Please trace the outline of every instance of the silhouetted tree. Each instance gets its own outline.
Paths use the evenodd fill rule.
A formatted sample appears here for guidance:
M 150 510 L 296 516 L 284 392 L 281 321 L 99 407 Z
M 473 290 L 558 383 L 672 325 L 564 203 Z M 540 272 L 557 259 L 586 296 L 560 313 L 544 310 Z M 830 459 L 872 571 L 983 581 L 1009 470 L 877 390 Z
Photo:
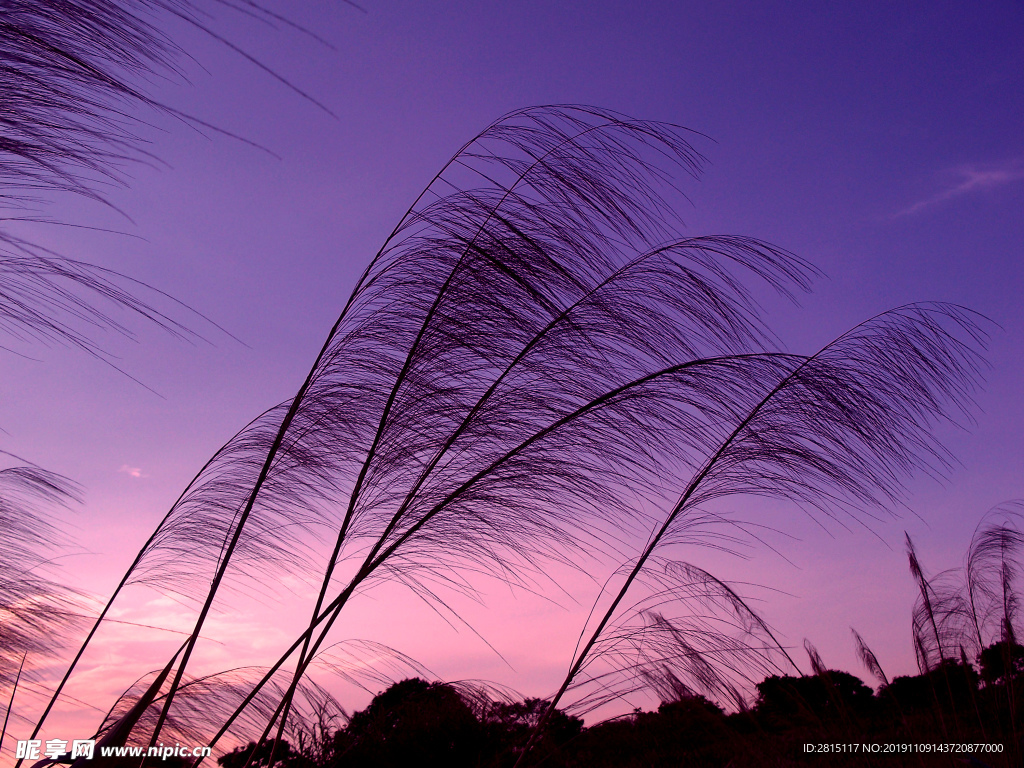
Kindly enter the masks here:
M 396 683 L 375 697 L 367 708 L 352 715 L 347 727 L 337 733 L 335 738 L 336 766 L 340 768 L 375 766 L 382 768 L 400 768 L 414 765 L 426 768 L 474 766 L 480 749 L 481 729 L 473 711 L 454 687 L 443 683 L 429 683 L 416 677 Z
M 268 740 L 258 745 L 252 742 L 220 757 L 217 761 L 224 768 L 245 768 L 250 765 L 254 768 L 274 768 L 279 767 L 298 768 L 311 763 L 302 755 L 293 751 L 290 744 L 286 741 Z
M 1009 641 L 999 641 L 983 649 L 979 655 L 980 674 L 983 681 L 987 684 L 1000 684 L 1016 678 L 1024 672 L 1024 646 L 1018 643 Z
M 568 757 L 563 764 L 581 768 L 585 766 L 625 768 L 673 768 L 677 766 L 726 766 L 739 751 L 742 738 L 719 707 L 702 696 L 688 696 L 675 701 L 663 703 L 656 712 L 639 712 L 588 728 L 567 750 Z M 537 761 L 546 766 L 549 761 Z
M 491 757 L 495 766 L 510 766 L 515 763 L 547 709 L 549 702 L 538 698 L 528 698 L 523 701 L 511 702 L 493 702 L 485 708 L 481 718 L 486 745 L 485 750 Z M 583 720 L 558 710 L 546 722 L 534 748 L 536 761 L 549 760 L 555 752 L 583 731 Z
M 969 705 L 978 687 L 978 675 L 971 665 L 955 660 L 946 660 L 928 672 L 914 676 L 898 676 L 880 690 L 879 696 L 892 698 L 904 712 L 933 709 L 937 706 L 950 710 Z

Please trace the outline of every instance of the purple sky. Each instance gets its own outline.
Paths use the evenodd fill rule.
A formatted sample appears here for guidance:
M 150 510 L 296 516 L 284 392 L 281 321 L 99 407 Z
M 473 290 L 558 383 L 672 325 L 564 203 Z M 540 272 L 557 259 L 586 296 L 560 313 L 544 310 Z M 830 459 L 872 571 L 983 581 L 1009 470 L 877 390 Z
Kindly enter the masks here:
M 958 565 L 980 515 L 998 502 L 1022 496 L 1024 341 L 1022 258 L 1024 226 L 1024 6 L 1020 2 L 859 4 L 698 2 L 553 4 L 536 2 L 403 3 L 363 0 L 367 14 L 339 3 L 289 2 L 286 11 L 334 44 L 335 52 L 285 30 L 273 32 L 233 17 L 222 20 L 231 37 L 331 109 L 334 119 L 230 52 L 184 30 L 180 40 L 204 67 L 185 65 L 192 85 L 157 84 L 159 98 L 274 151 L 280 160 L 233 140 L 164 121 L 146 134 L 161 165 L 130 167 L 131 188 L 110 190 L 109 199 L 132 219 L 84 201 L 59 200 L 45 211 L 66 221 L 112 227 L 132 238 L 39 227 L 32 235 L 61 252 L 117 269 L 174 295 L 238 336 L 246 347 L 198 321 L 195 327 L 213 343 L 189 345 L 135 322 L 140 343 L 100 338 L 124 368 L 159 396 L 78 351 L 26 347 L 39 363 L 4 354 L 7 389 L 0 415 L 8 449 L 83 484 L 87 503 L 66 517 L 84 551 L 63 561 L 67 578 L 100 595 L 108 593 L 152 528 L 211 453 L 256 414 L 294 393 L 361 271 L 413 199 L 456 148 L 499 115 L 519 106 L 583 102 L 684 125 L 711 137 L 695 143 L 709 160 L 703 182 L 686 186 L 694 207 L 681 212 L 690 233 L 751 235 L 794 251 L 827 273 L 796 310 L 779 302 L 765 304 L 770 323 L 792 351 L 812 351 L 861 319 L 909 300 L 945 300 L 969 306 L 998 322 L 974 426 L 941 434 L 960 464 L 944 483 L 915 478 L 902 519 L 865 530 L 821 529 L 773 507 L 770 520 L 797 538 L 745 561 L 705 560 L 721 578 L 754 581 L 784 591 L 762 603 L 764 615 L 793 647 L 809 637 L 829 665 L 867 677 L 856 661 L 848 627 L 857 627 L 890 675 L 913 672 L 909 617 L 914 595 L 902 547 L 904 529 L 914 537 L 924 564 L 934 570 Z M 567 601 L 559 608 L 490 586 L 487 609 L 468 607 L 467 618 L 513 664 L 510 670 L 472 632 L 455 632 L 420 607 L 382 593 L 353 611 L 344 632 L 388 641 L 447 678 L 491 677 L 533 696 L 551 693 L 564 671 L 586 610 Z M 105 694 L 165 661 L 167 644 L 118 629 L 88 661 L 85 680 L 100 680 Z M 287 637 L 256 610 L 233 620 L 227 645 L 199 660 L 206 666 L 263 659 Z M 137 589 L 124 618 L 185 627 L 155 594 Z M 580 580 L 576 598 L 587 607 L 594 591 Z

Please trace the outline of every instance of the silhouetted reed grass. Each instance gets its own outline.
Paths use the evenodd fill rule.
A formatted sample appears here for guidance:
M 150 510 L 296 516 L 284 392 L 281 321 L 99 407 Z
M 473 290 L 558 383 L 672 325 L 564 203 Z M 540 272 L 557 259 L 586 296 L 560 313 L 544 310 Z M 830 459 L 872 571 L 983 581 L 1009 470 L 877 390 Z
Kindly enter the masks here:
M 65 256 L 17 232 L 41 225 L 79 226 L 44 217 L 36 210 L 56 194 L 71 193 L 110 206 L 104 192 L 111 186 L 125 183 L 130 165 L 154 161 L 144 136 L 153 118 L 168 118 L 201 131 L 227 132 L 153 98 L 153 81 L 184 77 L 177 65 L 186 55 L 166 31 L 168 21 L 196 29 L 230 48 L 308 100 L 327 109 L 216 31 L 218 11 L 243 14 L 274 27 L 286 26 L 319 40 L 314 34 L 254 0 L 215 0 L 211 3 L 194 3 L 189 0 L 63 0 L 56 2 L 5 0 L 0 8 L 0 124 L 0 206 L 5 212 L 0 228 L 0 333 L 15 342 L 62 343 L 85 351 L 117 369 L 114 361 L 94 340 L 98 329 L 133 335 L 120 317 L 125 310 L 177 336 L 198 337 L 173 315 L 184 306 L 167 295 L 117 272 Z M 46 574 L 47 550 L 57 546 L 56 530 L 39 514 L 38 502 L 63 503 L 77 495 L 72 483 L 31 465 L 0 471 L 0 695 L 7 695 L 17 674 L 21 693 L 40 696 L 35 670 L 38 660 L 52 658 L 69 638 L 68 628 L 88 613 L 76 593 L 52 581 Z M 153 302 L 175 304 L 172 314 L 159 310 Z
M 57 581 L 51 564 L 68 544 L 50 516 L 50 508 L 77 500 L 78 488 L 64 478 L 31 465 L 22 465 L 0 469 L 0 577 L 0 701 L 4 702 L 4 733 L 12 715 L 17 719 L 15 704 L 25 698 L 36 699 L 46 695 L 41 689 L 36 669 L 57 660 L 82 620 L 83 603 L 80 594 Z
M 1009 761 L 1019 760 L 1023 750 L 1020 734 L 1019 701 L 1022 689 L 1024 651 L 1017 640 L 1024 536 L 1020 531 L 1024 504 L 1015 500 L 997 506 L 987 512 L 974 532 L 962 567 L 927 576 L 908 535 L 907 547 L 911 570 L 919 591 L 913 611 L 912 631 L 919 669 L 931 685 L 934 702 L 933 717 L 945 728 L 959 735 L 976 728 L 993 740 L 1005 742 Z M 956 703 L 969 704 L 966 723 L 957 714 Z M 980 665 L 983 687 L 979 687 L 979 676 L 972 664 Z
M 160 292 L 112 270 L 70 258 L 14 231 L 8 223 L 77 226 L 42 216 L 37 209 L 56 194 L 69 193 L 109 206 L 106 189 L 126 183 L 131 165 L 156 162 L 145 136 L 152 120 L 166 118 L 196 130 L 221 133 L 247 141 L 153 97 L 154 81 L 185 78 L 178 64 L 188 56 L 166 30 L 175 23 L 195 29 L 225 45 L 304 98 L 327 109 L 217 31 L 218 11 L 250 16 L 272 26 L 286 26 L 316 38 L 314 34 L 253 0 L 214 0 L 206 4 L 185 0 L 139 0 L 129 3 L 118 0 L 5 0 L 0 18 L 0 125 L 0 209 L 5 213 L 0 228 L 0 331 L 13 340 L 68 344 L 114 364 L 93 339 L 100 328 L 131 336 L 131 331 L 118 316 L 120 310 L 153 323 L 176 336 L 196 336 L 174 313 L 186 308 Z M 156 307 L 167 302 L 175 305 L 170 315 Z M 189 310 L 193 318 L 211 321 Z
M 549 712 L 582 674 L 594 671 L 587 707 L 638 685 L 743 700 L 739 689 L 790 661 L 766 624 L 731 586 L 675 556 L 689 547 L 729 548 L 757 537 L 752 526 L 713 511 L 717 499 L 743 493 L 791 500 L 816 515 L 862 517 L 865 509 L 890 506 L 899 496 L 901 479 L 914 470 L 941 471 L 946 456 L 931 436 L 934 425 L 968 407 L 985 336 L 976 315 L 949 304 L 913 304 L 876 316 L 809 356 L 783 352 L 759 315 L 750 284 L 789 294 L 807 289 L 815 270 L 792 254 L 754 239 L 730 236 L 679 237 L 677 175 L 697 175 L 701 160 L 682 129 L 591 107 L 564 105 L 521 109 L 498 120 L 461 148 L 421 194 L 362 275 L 296 395 L 256 418 L 217 452 L 183 492 L 129 568 L 107 607 L 131 584 L 145 584 L 197 600 L 197 620 L 143 733 L 152 744 L 170 724 L 203 717 L 217 728 L 213 743 L 249 716 L 264 721 L 262 743 L 276 726 L 280 743 L 301 684 L 351 597 L 379 584 L 395 581 L 444 612 L 446 593 L 472 594 L 479 572 L 533 589 L 551 561 L 575 567 L 602 558 L 625 563 L 609 606 L 600 606 Z M 318 594 L 293 643 L 241 697 L 233 711 L 192 711 L 181 703 L 189 663 L 214 604 L 229 589 L 288 573 L 312 579 Z M 588 666 L 601 651 L 614 670 L 606 678 Z M 324 552 L 311 543 L 326 536 Z

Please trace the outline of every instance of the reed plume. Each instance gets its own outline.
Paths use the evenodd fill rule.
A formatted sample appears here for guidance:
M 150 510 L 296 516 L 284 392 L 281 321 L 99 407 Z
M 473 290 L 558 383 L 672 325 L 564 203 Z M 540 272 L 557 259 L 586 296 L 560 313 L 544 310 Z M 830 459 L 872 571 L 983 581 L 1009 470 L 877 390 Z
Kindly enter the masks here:
M 965 590 L 974 642 L 965 644 L 977 655 L 988 645 L 995 642 L 1017 643 L 1020 603 L 1020 581 L 1024 564 L 1024 532 L 1020 529 L 1024 515 L 1024 501 L 1010 501 L 996 506 L 988 511 L 979 523 L 972 538 L 964 565 Z
M 685 562 L 656 561 L 638 577 L 636 587 L 646 596 L 623 611 L 601 635 L 573 681 L 571 714 L 582 716 L 641 690 L 653 692 L 664 703 L 698 695 L 730 705 L 739 712 L 749 708 L 746 693 L 765 677 L 800 670 L 764 620 L 734 588 L 704 570 Z
M 114 271 L 63 256 L 12 229 L 10 223 L 63 224 L 39 214 L 38 207 L 56 193 L 70 193 L 110 206 L 104 191 L 112 185 L 125 185 L 130 165 L 155 161 L 144 137 L 150 120 L 162 116 L 199 130 L 231 134 L 164 103 L 153 96 L 153 81 L 185 78 L 178 64 L 187 56 L 167 30 L 170 21 L 200 30 L 233 50 L 305 98 L 320 104 L 217 32 L 217 10 L 248 15 L 273 26 L 288 26 L 309 35 L 313 34 L 253 0 L 198 2 L 189 0 L 1 0 L 0 11 L 0 210 L 5 214 L 0 221 L 0 331 L 13 340 L 66 343 L 112 363 L 93 339 L 98 328 L 131 336 L 130 330 L 116 315 L 123 309 L 176 335 L 195 335 L 180 321 L 155 307 L 169 298 L 162 293 Z
M 49 508 L 65 505 L 78 498 L 78 488 L 64 478 L 31 465 L 21 465 L 0 470 L 0 616 L 0 701 L 3 701 L 5 722 L 11 717 L 16 695 L 21 700 L 26 694 L 37 699 L 40 695 L 36 669 L 55 660 L 82 619 L 82 601 L 79 594 L 54 580 L 51 565 L 54 559 L 68 544 L 48 516 Z
M 890 682 L 875 654 L 866 643 L 857 631 L 851 628 L 851 631 L 854 637 L 856 652 L 865 667 L 876 679 L 883 686 L 888 686 Z
M 957 660 L 962 651 L 974 660 L 989 645 L 999 642 L 1015 643 L 1017 635 L 1019 596 L 1024 540 L 1020 527 L 1023 504 L 1017 500 L 998 505 L 987 512 L 976 527 L 962 567 L 946 570 L 932 577 L 926 576 L 910 537 L 906 539 L 911 572 L 918 586 L 918 596 L 913 611 L 913 634 L 920 670 L 925 673 L 947 660 Z
M 458 152 L 411 208 L 360 280 L 296 397 L 262 414 L 220 450 L 190 485 L 138 556 L 122 585 L 142 582 L 187 595 L 213 578 L 196 625 L 196 639 L 222 583 L 282 570 L 303 573 L 311 566 L 310 536 L 330 530 L 329 554 L 320 564 L 318 616 L 300 642 L 303 667 L 352 592 L 396 579 L 430 600 L 437 588 L 469 588 L 466 574 L 482 569 L 520 584 L 547 559 L 573 563 L 579 553 L 610 546 L 607 534 L 635 527 L 637 494 L 659 495 L 672 466 L 700 441 L 699 424 L 680 425 L 666 414 L 684 404 L 638 395 L 646 386 L 657 390 L 665 365 L 771 343 L 744 284 L 751 277 L 783 291 L 805 288 L 813 270 L 796 257 L 747 237 L 674 237 L 677 193 L 665 175 L 667 163 L 695 174 L 700 160 L 679 129 L 593 108 L 568 106 L 520 110 L 496 122 Z M 328 594 L 339 571 L 347 577 L 338 596 Z M 696 362 L 677 374 L 698 379 Z

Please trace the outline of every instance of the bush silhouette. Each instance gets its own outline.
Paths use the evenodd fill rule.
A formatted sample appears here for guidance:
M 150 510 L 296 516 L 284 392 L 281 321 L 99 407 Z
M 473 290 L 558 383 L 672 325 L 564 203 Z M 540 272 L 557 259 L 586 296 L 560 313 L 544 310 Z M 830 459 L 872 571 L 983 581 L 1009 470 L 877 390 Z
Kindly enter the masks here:
M 291 747 L 287 741 L 270 739 L 258 745 L 254 742 L 250 742 L 247 746 L 241 746 L 219 758 L 217 762 L 223 768 L 244 768 L 249 765 L 253 768 L 261 768 L 265 766 L 279 766 L 284 765 L 293 766 L 304 765 L 308 762 L 304 757 L 293 751 Z
M 874 693 L 863 681 L 849 673 L 830 669 L 821 675 L 796 677 L 788 676 L 772 676 L 757 685 L 758 695 L 756 713 L 765 722 L 776 726 L 827 721 L 852 714 L 863 715 L 869 713 L 874 703 Z
M 513 766 L 543 717 L 549 705 L 548 701 L 537 698 L 528 698 L 523 701 L 513 702 L 494 702 L 487 706 L 481 718 L 486 745 L 485 749 L 491 760 L 483 764 L 498 766 Z M 546 719 L 531 751 L 534 760 L 549 759 L 565 745 L 583 732 L 583 720 L 567 714 L 560 710 L 556 710 Z
M 472 766 L 479 750 L 481 733 L 480 726 L 472 710 L 453 686 L 442 683 L 429 683 L 416 677 L 396 683 L 376 696 L 367 708 L 353 715 L 347 728 L 336 735 L 337 767 L 378 766 L 382 768 L 408 766 Z
M 1000 641 L 990 645 L 982 650 L 978 658 L 981 678 L 988 684 L 1002 684 L 1020 675 L 1024 670 L 1024 646 L 1012 641 Z
M 879 695 L 883 698 L 887 697 L 897 705 L 901 711 L 910 712 L 932 709 L 937 705 L 944 709 L 955 709 L 972 700 L 978 689 L 978 675 L 970 665 L 959 661 L 947 660 L 927 673 L 915 676 L 903 676 L 895 678 L 889 685 L 882 688 Z

